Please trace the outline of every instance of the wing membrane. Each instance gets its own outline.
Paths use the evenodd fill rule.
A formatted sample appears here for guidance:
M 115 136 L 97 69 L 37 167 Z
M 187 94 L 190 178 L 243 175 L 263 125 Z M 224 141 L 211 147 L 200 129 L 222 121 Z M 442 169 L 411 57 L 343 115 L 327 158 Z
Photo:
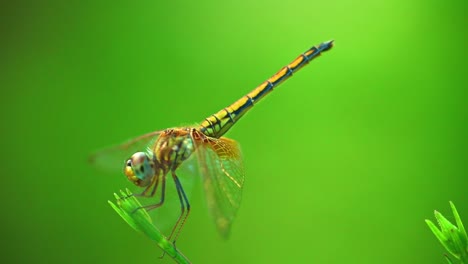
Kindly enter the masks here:
M 197 141 L 197 153 L 200 171 L 203 177 L 206 199 L 209 210 L 221 235 L 226 239 L 229 235 L 230 227 L 240 206 L 244 181 L 244 171 L 240 149 L 236 141 L 226 138 L 212 138 L 208 137 L 204 140 Z
M 134 153 L 140 151 L 145 151 L 147 147 L 157 139 L 161 131 L 157 131 L 145 134 L 130 140 L 122 144 L 114 146 L 109 147 L 92 154 L 89 158 L 90 163 L 94 165 L 99 168 L 103 169 L 110 172 L 122 172 L 124 166 L 124 162 Z

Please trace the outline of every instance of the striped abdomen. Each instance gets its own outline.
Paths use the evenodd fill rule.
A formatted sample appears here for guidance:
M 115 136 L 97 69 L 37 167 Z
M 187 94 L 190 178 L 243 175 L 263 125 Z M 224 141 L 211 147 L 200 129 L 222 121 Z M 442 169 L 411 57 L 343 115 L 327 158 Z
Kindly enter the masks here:
M 224 134 L 257 102 L 277 86 L 287 79 L 313 59 L 319 56 L 321 52 L 329 50 L 333 45 L 333 41 L 329 41 L 313 47 L 298 57 L 288 65 L 284 67 L 274 75 L 246 95 L 229 106 L 210 116 L 201 123 L 199 128 L 201 132 L 208 136 L 218 138 Z

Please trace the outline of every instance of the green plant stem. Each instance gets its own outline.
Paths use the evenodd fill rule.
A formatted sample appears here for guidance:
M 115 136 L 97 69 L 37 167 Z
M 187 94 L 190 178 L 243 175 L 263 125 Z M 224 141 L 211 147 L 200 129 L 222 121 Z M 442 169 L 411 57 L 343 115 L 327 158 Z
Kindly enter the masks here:
M 112 207 L 131 227 L 140 232 L 142 232 L 152 240 L 168 255 L 178 263 L 191 263 L 188 259 L 174 247 L 174 245 L 154 226 L 150 217 L 146 210 L 142 207 L 141 203 L 131 193 L 127 188 L 127 192 L 121 191 L 121 196 L 114 194 L 117 200 L 116 205 L 110 201 L 108 201 Z

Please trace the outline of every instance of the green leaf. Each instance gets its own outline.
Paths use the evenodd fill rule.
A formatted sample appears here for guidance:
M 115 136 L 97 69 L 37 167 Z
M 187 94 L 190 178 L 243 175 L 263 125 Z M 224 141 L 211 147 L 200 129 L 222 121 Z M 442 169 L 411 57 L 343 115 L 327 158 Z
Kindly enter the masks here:
M 449 264 L 453 264 L 453 263 L 450 258 L 446 255 L 444 255 L 446 259 Z
M 462 222 L 460 217 L 453 203 L 449 202 L 452 209 L 457 226 L 453 224 L 437 211 L 434 213 L 438 223 L 440 227 L 440 229 L 431 221 L 426 219 L 425 221 L 429 227 L 436 237 L 448 252 L 463 263 L 468 264 L 468 238 Z M 445 257 L 449 263 L 452 263 L 447 254 Z
M 441 231 L 433 222 L 427 219 L 425 220 L 427 224 L 436 237 L 445 248 L 448 252 L 452 253 L 452 244 L 449 239 L 450 238 L 446 237 L 446 233 Z M 438 212 L 436 211 L 435 210 L 436 217 Z
M 465 240 L 463 241 L 461 242 L 465 245 L 468 245 L 468 237 L 466 231 L 456 208 L 454 204 L 450 200 L 450 203 L 455 220 L 458 227 L 459 232 L 461 236 L 460 237 Z M 468 247 L 467 250 L 468 252 Z
M 191 263 L 188 259 L 174 247 L 174 245 L 159 231 L 157 227 L 153 225 L 152 220 L 147 211 L 143 208 L 141 204 L 131 192 L 127 188 L 126 192 L 120 190 L 121 196 L 114 194 L 116 200 L 116 204 L 108 201 L 112 208 L 135 230 L 143 233 L 156 243 L 165 253 L 171 257 L 178 263 Z
M 440 213 L 437 211 L 435 211 L 435 216 L 441 229 L 441 231 L 446 239 L 442 241 L 441 242 L 447 250 L 450 253 L 458 259 L 459 259 L 459 255 L 456 248 L 454 234 L 457 228 Z

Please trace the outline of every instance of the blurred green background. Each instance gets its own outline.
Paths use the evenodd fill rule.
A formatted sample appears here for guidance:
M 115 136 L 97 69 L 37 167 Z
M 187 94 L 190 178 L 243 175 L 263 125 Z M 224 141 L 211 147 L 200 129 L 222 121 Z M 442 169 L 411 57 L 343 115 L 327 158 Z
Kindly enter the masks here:
M 444 263 L 443 249 L 424 223 L 425 218 L 433 219 L 433 210 L 438 209 L 452 220 L 448 200 L 455 201 L 462 218 L 468 224 L 467 91 L 468 83 L 467 60 L 466 1 L 350 1 L 200 1 L 14 2 L 1 4 L 0 67 L 3 177 L 2 186 L 2 256 L 5 263 L 173 263 L 169 257 L 159 261 L 161 251 L 152 242 L 126 225 L 107 203 L 114 192 L 131 185 L 122 174 L 109 175 L 96 170 L 87 164 L 87 155 L 95 150 L 153 130 L 198 122 L 241 97 L 311 46 L 335 38 L 335 47 L 302 70 L 261 102 L 227 134 L 241 143 L 246 167 L 246 180 L 242 205 L 228 241 L 222 241 L 206 211 L 201 190 L 192 197 L 193 210 L 178 242 L 178 248 L 195 263 Z

